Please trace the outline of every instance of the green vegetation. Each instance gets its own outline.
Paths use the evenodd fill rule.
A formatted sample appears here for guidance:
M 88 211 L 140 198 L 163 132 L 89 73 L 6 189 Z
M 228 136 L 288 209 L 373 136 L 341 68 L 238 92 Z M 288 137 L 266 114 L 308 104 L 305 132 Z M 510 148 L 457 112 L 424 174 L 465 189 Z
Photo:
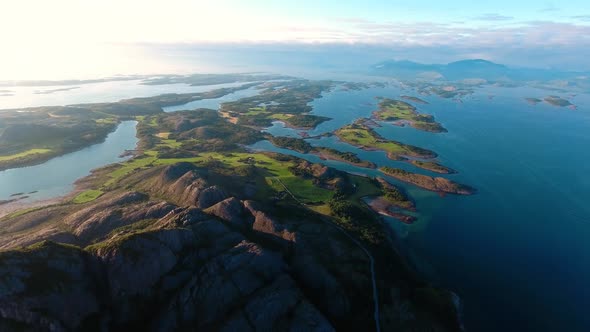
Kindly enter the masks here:
M 265 89 L 255 96 L 243 98 L 236 101 L 224 103 L 221 106 L 220 112 L 239 124 L 244 126 L 263 127 L 267 127 L 271 125 L 273 120 L 279 120 L 284 121 L 291 126 L 305 128 L 312 128 L 324 121 L 328 120 L 328 118 L 308 114 L 313 109 L 308 104 L 313 100 L 320 97 L 322 92 L 327 91 L 332 87 L 333 83 L 330 81 L 293 80 L 285 82 L 268 82 L 263 85 Z
M 305 114 L 297 114 L 290 117 L 287 117 L 283 120 L 293 127 L 300 128 L 309 129 L 314 128 L 321 123 L 331 119 L 331 118 L 320 116 Z
M 408 156 L 427 159 L 437 157 L 434 152 L 428 150 L 394 141 L 385 139 L 368 126 L 364 124 L 364 120 L 360 119 L 353 124 L 339 129 L 334 133 L 339 139 L 347 143 L 357 146 L 366 150 L 382 150 L 387 152 L 389 158 L 393 160 L 402 160 L 404 156 Z
M 334 217 L 338 218 L 343 226 L 350 231 L 357 233 L 363 240 L 373 244 L 377 244 L 382 243 L 386 235 L 381 231 L 380 226 L 375 217 L 366 207 L 362 206 L 357 202 L 351 200 L 346 194 L 340 193 L 336 193 L 332 199 L 327 203 Z
M 21 158 L 32 156 L 30 155 L 45 154 L 51 152 L 51 149 L 42 149 L 36 148 L 38 149 L 32 149 L 28 150 L 18 153 L 10 155 L 4 156 L 0 156 L 0 162 L 3 161 L 10 161 L 18 159 L 23 159 Z
M 1 218 L 4 219 L 8 219 L 24 215 L 30 212 L 35 211 L 46 207 L 31 207 L 33 208 L 29 208 L 18 210 L 7 215 Z
M 375 164 L 362 160 L 355 154 L 351 152 L 342 152 L 338 150 L 326 147 L 315 147 L 313 146 L 303 139 L 299 138 L 270 136 L 268 139 L 274 145 L 281 148 L 288 149 L 302 153 L 311 153 L 320 156 L 320 158 L 327 160 L 333 160 L 345 162 L 356 166 L 370 168 L 376 168 Z
M 104 183 L 104 187 L 107 188 L 112 185 L 125 176 L 134 171 L 151 165 L 155 162 L 157 158 L 147 154 L 146 156 L 135 158 L 121 164 L 121 166 L 117 168 L 113 171 L 108 174 L 108 180 Z
M 271 136 L 268 140 L 274 145 L 281 148 L 290 149 L 302 153 L 307 153 L 313 150 L 313 147 L 309 143 L 302 139 L 298 138 L 287 137 Z
M 318 155 L 322 158 L 329 160 L 335 160 L 345 162 L 359 167 L 372 168 L 376 167 L 374 163 L 368 161 L 362 160 L 354 153 L 350 152 L 342 152 L 338 150 L 326 147 L 313 147 L 313 153 Z
M 280 120 L 284 121 L 288 119 L 294 115 L 287 114 L 277 113 L 279 114 L 274 114 L 270 115 L 270 118 L 278 120 Z
M 81 204 L 93 201 L 102 195 L 104 192 L 100 190 L 86 190 L 75 197 L 73 198 L 72 202 L 76 204 Z
M 456 173 L 454 170 L 435 162 L 428 161 L 412 160 L 411 159 L 410 163 L 417 167 L 441 174 L 451 174 Z
M 418 113 L 415 107 L 407 103 L 402 101 L 385 98 L 379 104 L 379 110 L 373 113 L 374 118 L 381 121 L 394 121 L 400 124 L 408 123 L 411 126 L 417 129 L 432 132 L 446 132 L 446 129 L 441 125 L 435 121 L 433 115 L 422 114 Z
M 0 117 L 0 156 L 0 170 L 8 168 L 30 165 L 43 162 L 53 157 L 77 150 L 104 140 L 108 134 L 114 130 L 119 122 L 126 120 L 134 120 L 145 122 L 144 126 L 159 127 L 158 116 L 163 113 L 162 107 L 182 104 L 197 100 L 220 97 L 230 93 L 257 85 L 259 83 L 252 83 L 232 88 L 224 88 L 203 92 L 180 94 L 166 94 L 150 97 L 129 99 L 111 103 L 80 104 L 76 105 L 26 108 L 17 113 L 12 110 L 1 112 Z M 172 145 L 174 141 L 164 141 L 163 144 Z

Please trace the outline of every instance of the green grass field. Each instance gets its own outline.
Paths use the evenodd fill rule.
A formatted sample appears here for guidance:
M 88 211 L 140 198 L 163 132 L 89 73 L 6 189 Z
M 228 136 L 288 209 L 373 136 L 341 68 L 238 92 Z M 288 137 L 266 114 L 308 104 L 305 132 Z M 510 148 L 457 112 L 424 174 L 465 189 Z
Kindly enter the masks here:
M 395 155 L 405 154 L 410 152 L 403 144 L 392 141 L 378 139 L 372 132 L 367 129 L 359 128 L 352 128 L 351 126 L 347 126 L 336 131 L 335 134 L 343 141 L 353 145 L 382 150 Z
M 379 120 L 398 119 L 413 121 L 415 120 L 416 113 L 415 108 L 410 105 L 404 103 L 402 104 L 398 104 L 385 107 L 376 113 L 376 115 Z
M 37 148 L 36 149 L 32 149 L 15 154 L 3 156 L 0 156 L 0 161 L 9 161 L 19 159 L 33 155 L 38 154 L 44 154 L 48 153 L 52 151 L 51 149 Z
M 80 204 L 90 202 L 96 199 L 102 195 L 104 191 L 98 190 L 87 190 L 74 197 L 72 201 L 72 202 L 76 204 Z
M 258 115 L 260 114 L 269 113 L 266 109 L 265 107 L 253 107 L 255 108 L 251 108 L 246 112 L 242 114 L 244 115 Z
M 270 117 L 270 118 L 278 120 L 286 120 L 291 117 L 293 116 L 289 114 L 278 113 L 276 114 L 272 114 Z
M 265 177 L 267 184 L 277 191 L 282 191 L 285 189 L 276 181 L 272 180 L 277 177 L 297 198 L 304 202 L 309 203 L 324 201 L 329 200 L 332 196 L 332 192 L 314 185 L 311 180 L 304 180 L 292 174 L 288 168 L 293 164 L 290 162 L 281 162 L 263 154 L 239 153 L 224 154 L 213 152 L 201 153 L 198 157 L 186 158 L 157 159 L 154 163 L 156 165 L 165 165 L 174 164 L 180 162 L 192 162 L 197 164 L 205 162 L 212 159 L 222 162 L 227 168 L 234 168 L 254 163 L 257 167 L 266 171 L 267 173 Z M 249 162 L 245 161 L 250 158 Z

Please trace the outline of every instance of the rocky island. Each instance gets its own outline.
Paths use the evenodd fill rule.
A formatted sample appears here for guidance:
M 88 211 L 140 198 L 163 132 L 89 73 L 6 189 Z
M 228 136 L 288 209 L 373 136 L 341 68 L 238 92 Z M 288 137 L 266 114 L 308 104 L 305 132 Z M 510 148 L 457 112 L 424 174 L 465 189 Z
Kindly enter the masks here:
M 402 101 L 385 98 L 379 102 L 379 110 L 373 113 L 373 118 L 378 121 L 384 121 L 391 122 L 396 125 L 403 126 L 407 124 L 414 128 L 425 131 L 439 133 L 447 131 L 441 124 L 437 123 L 432 115 L 422 114 L 418 113 L 415 107 L 407 103 Z
M 355 153 L 349 152 L 342 152 L 332 148 L 316 146 L 313 146 L 303 139 L 299 138 L 272 136 L 267 136 L 268 140 L 274 145 L 278 147 L 295 151 L 300 153 L 317 155 L 324 160 L 334 160 L 350 164 L 355 166 L 367 168 L 377 168 L 374 163 L 360 159 Z
M 456 173 L 456 171 L 452 169 L 442 165 L 436 162 L 430 161 L 412 160 L 408 162 L 417 167 L 437 173 L 442 174 L 451 174 Z
M 433 177 L 409 172 L 401 169 L 389 167 L 383 167 L 379 169 L 385 174 L 405 182 L 410 183 L 425 189 L 436 192 L 463 195 L 471 195 L 475 193 L 475 189 L 465 185 L 457 183 L 442 177 Z
M 397 160 L 403 160 L 407 157 L 411 157 L 427 159 L 435 158 L 437 155 L 432 151 L 399 142 L 386 139 L 382 137 L 365 123 L 365 119 L 359 119 L 352 124 L 336 130 L 334 133 L 340 140 L 366 150 L 381 150 L 387 152 L 388 159 Z

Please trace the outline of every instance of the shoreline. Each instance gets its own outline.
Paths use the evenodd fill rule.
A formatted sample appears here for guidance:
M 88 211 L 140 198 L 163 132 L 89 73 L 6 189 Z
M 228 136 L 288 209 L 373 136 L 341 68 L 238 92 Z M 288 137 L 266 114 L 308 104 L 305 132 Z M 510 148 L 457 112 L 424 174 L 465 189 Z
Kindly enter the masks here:
M 42 208 L 54 205 L 58 205 L 63 203 L 68 200 L 74 198 L 78 194 L 84 190 L 81 189 L 74 189 L 69 193 L 65 195 L 56 197 L 38 200 L 33 201 L 29 202 L 23 202 L 22 200 L 18 200 L 0 205 L 0 219 L 5 217 L 13 213 L 23 210 L 31 209 Z

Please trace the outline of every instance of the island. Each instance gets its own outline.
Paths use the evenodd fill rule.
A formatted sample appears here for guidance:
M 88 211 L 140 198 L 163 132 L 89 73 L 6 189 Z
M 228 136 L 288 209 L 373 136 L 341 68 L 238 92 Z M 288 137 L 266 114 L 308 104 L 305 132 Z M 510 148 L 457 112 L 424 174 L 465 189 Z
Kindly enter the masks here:
M 565 99 L 558 96 L 548 96 L 543 99 L 546 103 L 547 103 L 553 106 L 560 107 L 567 107 L 572 105 L 573 104 L 569 101 Z
M 274 146 L 295 151 L 300 153 L 317 155 L 324 160 L 334 160 L 365 168 L 377 168 L 374 163 L 360 159 L 355 153 L 349 152 L 342 152 L 332 148 L 316 146 L 313 146 L 303 139 L 299 138 L 275 136 L 270 135 L 266 137 Z
M 531 105 L 536 105 L 539 103 L 544 102 L 552 106 L 559 107 L 567 107 L 573 110 L 577 107 L 568 100 L 558 96 L 552 95 L 553 96 L 548 96 L 543 98 L 543 99 L 529 97 L 524 99 Z
M 385 151 L 389 159 L 396 160 L 404 160 L 408 157 L 427 159 L 431 159 L 437 156 L 435 152 L 425 149 L 395 141 L 386 139 L 381 136 L 366 124 L 366 119 L 358 119 L 353 124 L 340 128 L 333 133 L 342 141 L 358 147 L 365 150 L 372 151 L 378 150 Z
M 335 83 L 331 81 L 292 80 L 288 81 L 267 82 L 261 86 L 262 90 L 257 95 L 222 104 L 220 110 L 221 114 L 230 121 L 248 126 L 262 129 L 271 126 L 273 121 L 281 121 L 294 128 L 303 129 L 311 129 L 330 118 L 310 114 L 312 107 L 308 104 L 313 100 L 321 97 L 322 93 L 329 91 L 334 87 Z
M 421 104 L 429 104 L 428 102 L 424 100 L 414 96 L 402 95 L 400 98 L 413 102 Z
M 372 162 L 360 159 L 355 153 L 351 152 L 344 152 L 331 148 L 326 147 L 322 147 L 316 146 L 312 151 L 312 153 L 317 155 L 321 158 L 325 160 L 332 160 L 339 161 L 353 165 L 358 167 L 369 168 L 376 168 L 376 165 Z
M 441 193 L 445 193 L 461 195 L 471 195 L 475 193 L 475 189 L 465 185 L 457 183 L 442 177 L 432 177 L 420 174 L 409 172 L 402 169 L 389 167 L 381 167 L 379 170 L 385 174 L 401 181 L 409 183 L 428 190 Z
M 62 88 L 43 90 L 36 90 L 32 92 L 35 94 L 51 94 L 57 92 L 61 92 L 68 91 L 76 89 L 78 89 L 81 87 L 65 87 L 67 88 Z
M 439 133 L 448 131 L 439 123 L 437 123 L 432 115 L 422 114 L 418 113 L 415 107 L 405 102 L 386 98 L 383 98 L 379 103 L 379 109 L 373 113 L 373 119 L 380 121 L 386 121 L 391 122 L 396 125 L 403 126 L 407 124 L 414 128 L 425 131 Z
M 440 164 L 436 162 L 429 161 L 413 160 L 408 161 L 413 165 L 417 167 L 437 173 L 442 174 L 451 174 L 456 173 L 456 171 L 452 169 Z

